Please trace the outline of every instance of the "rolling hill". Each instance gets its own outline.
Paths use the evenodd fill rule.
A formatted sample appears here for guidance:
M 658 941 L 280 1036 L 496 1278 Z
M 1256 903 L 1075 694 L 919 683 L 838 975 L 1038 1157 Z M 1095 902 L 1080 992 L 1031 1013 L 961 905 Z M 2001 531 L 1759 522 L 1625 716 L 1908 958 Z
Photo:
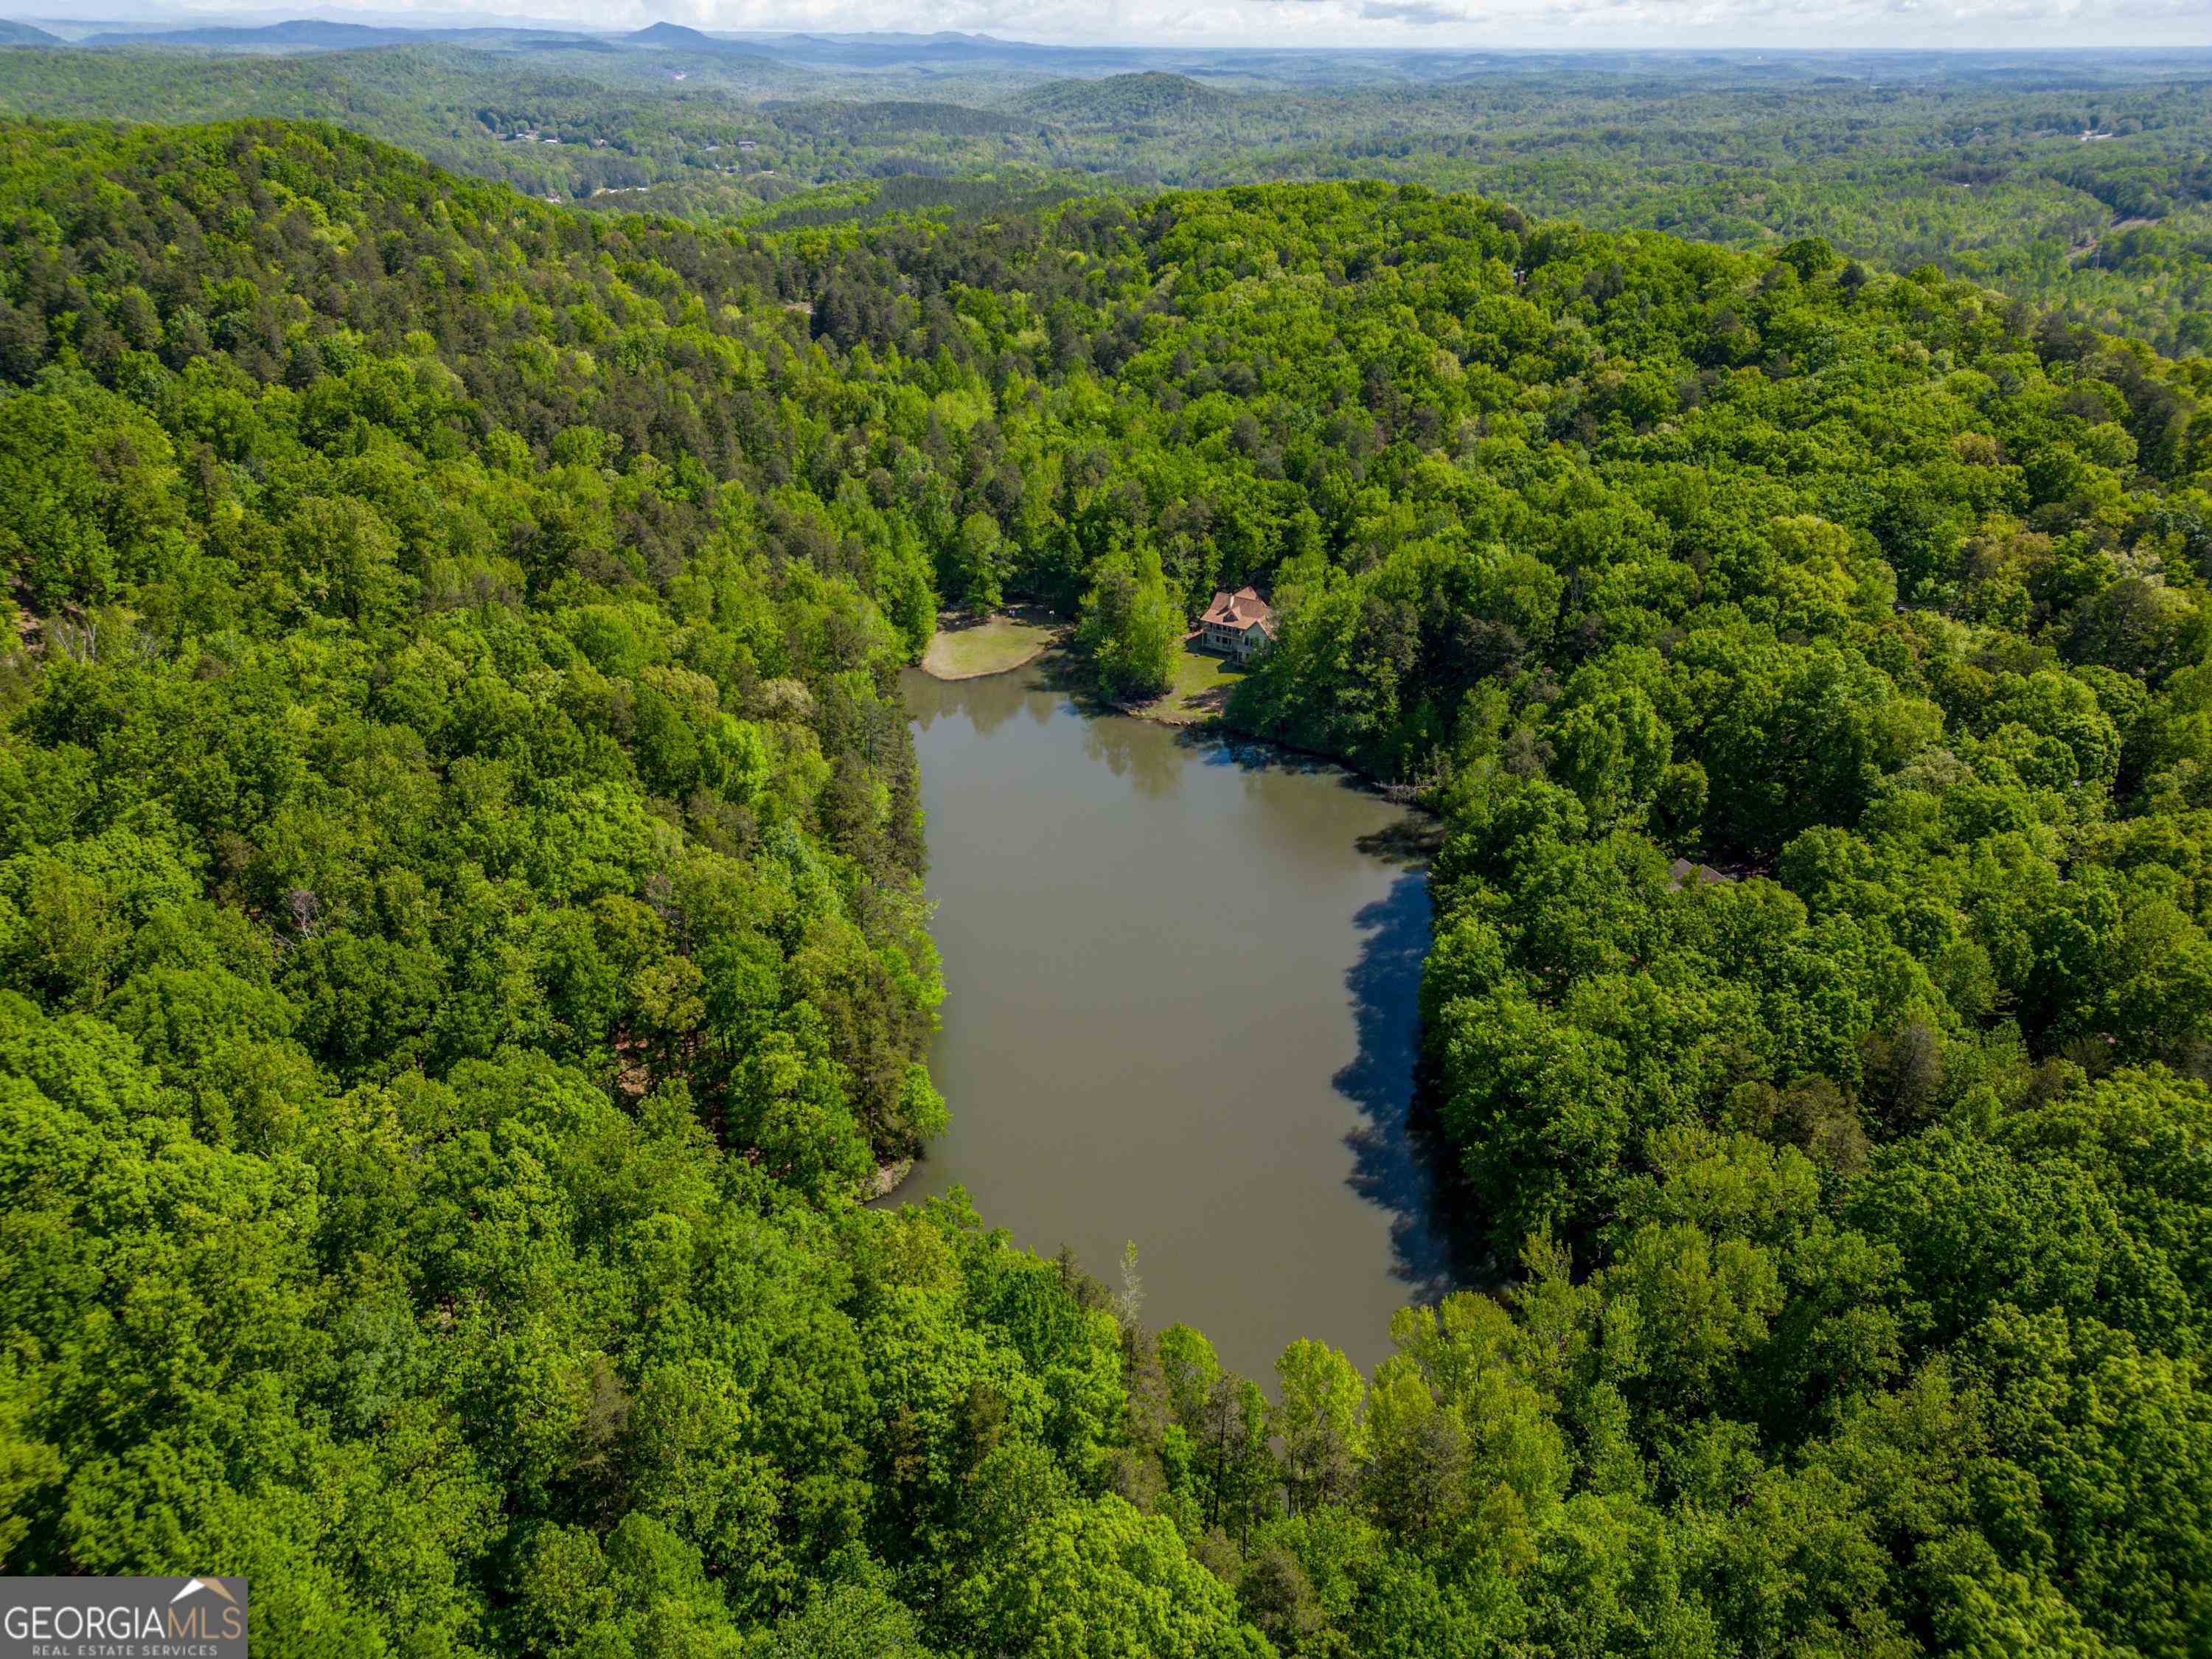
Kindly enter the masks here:
M 1090 79 L 1067 79 L 1051 82 L 1018 99 L 1017 106 L 1028 112 L 1074 125 L 1103 125 L 1154 122 L 1218 113 L 1234 100 L 1186 76 L 1162 71 L 1146 71 Z

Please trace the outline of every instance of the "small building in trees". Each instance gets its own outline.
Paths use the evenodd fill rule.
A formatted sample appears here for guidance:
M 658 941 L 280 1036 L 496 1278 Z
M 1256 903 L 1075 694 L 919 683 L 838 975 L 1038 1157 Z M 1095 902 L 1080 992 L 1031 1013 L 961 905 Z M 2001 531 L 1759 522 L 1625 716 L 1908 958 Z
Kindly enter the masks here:
M 1191 637 L 1203 647 L 1246 659 L 1272 647 L 1276 636 L 1275 612 L 1254 588 L 1247 586 L 1233 593 L 1218 590 Z
M 1679 890 L 1684 887 L 1733 883 L 1734 878 L 1710 866 L 1692 862 L 1686 858 L 1677 857 L 1670 864 L 1668 885 L 1671 890 Z

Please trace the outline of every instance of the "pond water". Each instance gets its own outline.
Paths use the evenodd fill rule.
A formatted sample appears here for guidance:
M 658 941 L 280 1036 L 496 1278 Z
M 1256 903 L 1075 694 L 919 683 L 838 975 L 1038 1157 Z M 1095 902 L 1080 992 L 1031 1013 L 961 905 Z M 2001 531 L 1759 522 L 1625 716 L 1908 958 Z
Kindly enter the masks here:
M 1273 1359 L 1293 1337 L 1322 1338 L 1366 1366 L 1388 1354 L 1391 1312 L 1449 1288 L 1452 1249 L 1432 1206 L 1427 1163 L 1409 1131 L 1420 967 L 1430 929 L 1420 814 L 1379 799 L 1340 769 L 1259 746 L 1085 711 L 1048 684 L 1049 663 L 1004 676 L 947 684 L 910 672 L 905 684 L 921 767 L 934 921 L 949 994 L 930 1063 L 953 1121 L 893 1201 L 913 1201 L 963 1185 L 985 1220 L 1046 1255 L 1069 1245 L 1090 1272 L 1118 1290 L 1124 1241 L 1137 1243 L 1147 1324 L 1192 1323 L 1212 1338 L 1224 1364 L 1272 1387 Z

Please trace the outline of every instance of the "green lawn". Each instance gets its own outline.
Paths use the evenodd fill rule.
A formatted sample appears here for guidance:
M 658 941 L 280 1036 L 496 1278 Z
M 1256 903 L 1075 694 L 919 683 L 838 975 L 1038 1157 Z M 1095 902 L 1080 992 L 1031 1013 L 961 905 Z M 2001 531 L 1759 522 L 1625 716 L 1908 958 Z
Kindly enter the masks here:
M 1144 717 L 1172 725 L 1194 725 L 1219 712 L 1234 686 L 1244 677 L 1245 669 L 1232 659 L 1202 651 L 1187 641 L 1178 657 L 1174 683 L 1169 691 L 1139 711 Z
M 979 622 L 944 624 L 931 641 L 921 665 L 927 672 L 940 679 L 958 680 L 1004 672 L 1030 661 L 1053 643 L 1060 630 L 1048 623 L 1000 614 Z

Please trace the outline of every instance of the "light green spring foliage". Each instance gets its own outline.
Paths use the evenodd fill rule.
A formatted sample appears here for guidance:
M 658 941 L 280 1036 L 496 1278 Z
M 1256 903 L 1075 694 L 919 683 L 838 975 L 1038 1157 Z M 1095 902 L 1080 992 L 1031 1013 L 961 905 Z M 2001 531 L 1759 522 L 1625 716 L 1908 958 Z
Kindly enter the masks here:
M 1111 550 L 1091 565 L 1090 587 L 1082 599 L 1075 642 L 1090 659 L 1103 687 L 1117 696 L 1141 697 L 1158 695 L 1170 686 L 1187 627 L 1182 603 L 1170 592 L 1156 550 L 1147 546 Z
M 781 307 L 737 295 L 711 319 L 668 271 L 570 230 L 499 193 L 459 194 L 392 154 L 270 129 L 123 143 L 82 133 L 39 185 L 27 141 L 0 191 L 76 192 L 94 220 L 127 196 L 96 167 L 140 168 L 135 246 L 202 299 L 150 324 L 140 288 L 117 289 L 119 358 L 100 365 L 90 313 L 55 322 L 40 368 L 0 401 L 13 611 L 0 779 L 0 1158 L 8 1200 L 0 1471 L 11 1571 L 243 1571 L 253 1578 L 258 1641 L 272 1652 L 904 1655 L 973 1650 L 1028 1617 L 990 1587 L 1039 1551 L 1060 1508 L 1087 1504 L 1119 1425 L 1120 1334 L 1091 1287 L 985 1237 L 956 1208 L 894 1219 L 850 1208 L 848 1194 L 944 1121 L 919 1059 L 940 992 L 918 890 L 920 826 L 896 670 L 928 635 L 931 580 L 862 495 L 830 499 L 715 457 L 711 439 L 807 350 Z M 1079 1554 L 1106 1607 L 1204 1575 L 1156 1520 L 1134 1560 L 1111 1540 Z M 315 297 L 408 324 L 380 342 L 308 307 L 285 242 L 346 270 Z M 1169 1599 L 1193 1652 L 1237 1641 L 1232 1596 L 1209 1577 L 1210 1600 Z M 982 1535 L 979 1491 L 1001 1463 L 1034 1487 Z M 189 342 L 172 364 L 142 350 L 146 326 Z M 40 271 L 70 243 L 11 243 Z
M 0 746 L 0 1541 L 9 1571 L 246 1571 L 270 1652 L 1061 1656 L 2197 1652 L 2212 1629 L 2212 1417 L 2201 1378 L 2212 1246 L 2205 1170 L 2208 460 L 2202 370 L 2021 315 L 1967 285 L 1863 270 L 1808 242 L 1776 258 L 1527 222 L 1508 209 L 1383 188 L 1264 189 L 1071 209 L 953 237 L 925 224 L 747 236 L 568 216 L 325 131 L 269 125 L 175 132 L 0 132 L 0 544 L 15 612 Z M 1154 637 L 1246 581 L 1271 593 L 1284 629 L 1233 717 L 1427 789 L 1448 819 L 1424 1010 L 1443 1133 L 1479 1195 L 1504 1288 L 1406 1312 L 1371 1378 L 1316 1343 L 1285 1353 L 1273 1401 L 1180 1326 L 1152 1335 L 1074 1267 L 1025 1256 L 956 1205 L 878 1214 L 850 1195 L 945 1121 L 920 1061 L 940 992 L 923 924 L 917 792 L 895 679 L 947 600 L 1030 594 L 1073 614 L 1109 685 L 1141 684 Z

